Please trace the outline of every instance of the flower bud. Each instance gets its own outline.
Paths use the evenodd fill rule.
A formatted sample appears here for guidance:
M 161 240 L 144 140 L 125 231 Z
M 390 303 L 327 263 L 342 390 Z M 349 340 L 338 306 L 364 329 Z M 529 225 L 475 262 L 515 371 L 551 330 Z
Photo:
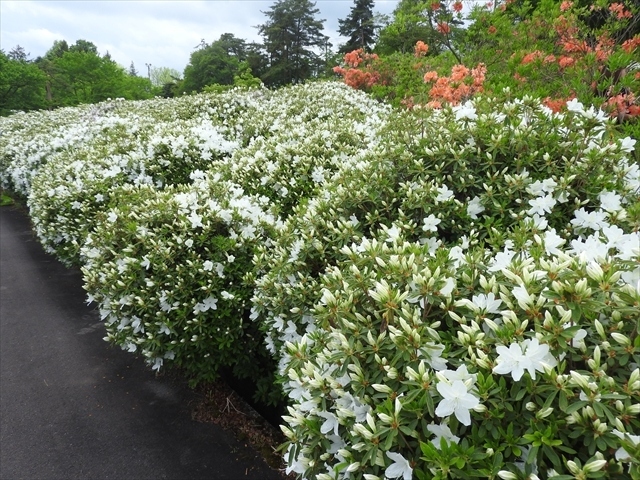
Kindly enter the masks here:
M 606 464 L 606 460 L 595 460 L 593 461 L 588 463 L 584 466 L 583 471 L 586 473 L 591 473 L 596 472 L 602 469 Z
M 582 279 L 576 283 L 575 288 L 576 293 L 577 293 L 581 295 L 588 295 L 591 293 L 590 289 L 586 288 L 588 287 L 588 282 L 586 278 Z
M 603 338 L 606 338 L 606 336 L 603 325 L 602 324 L 599 320 L 596 319 L 594 322 L 594 325 L 598 334 Z
M 594 261 L 593 261 L 588 264 L 586 269 L 587 271 L 587 275 L 594 280 L 599 282 L 603 279 L 604 275 L 604 273 L 602 269 L 598 263 Z
M 350 464 L 346 470 L 348 472 L 353 472 L 357 471 L 360 467 L 360 462 L 355 462 L 351 464 Z
M 529 411 L 533 412 L 534 411 L 538 408 L 536 404 L 533 402 L 528 402 L 525 406 L 525 408 Z
M 630 345 L 631 342 L 629 338 L 622 334 L 617 332 L 613 332 L 612 331 L 611 336 L 617 343 L 621 345 L 626 346 Z
M 636 403 L 631 405 L 626 409 L 626 410 L 628 414 L 635 415 L 640 414 L 640 404 Z
M 501 479 L 506 480 L 518 480 L 518 476 L 515 474 L 511 472 L 503 470 L 502 470 L 498 472 L 498 475 Z
M 589 382 L 587 377 L 575 371 L 570 371 L 571 379 L 572 377 L 573 382 L 579 386 L 584 390 L 587 391 L 589 390 L 589 385 L 588 387 Z
M 394 391 L 388 385 L 380 384 L 371 384 L 372 388 L 377 391 L 383 393 L 391 394 Z
M 567 466 L 571 472 L 572 473 L 575 475 L 577 475 L 580 473 L 580 469 L 576 463 L 574 461 L 570 460 L 567 462 Z
M 548 417 L 554 410 L 553 408 L 549 407 L 538 411 L 536 414 L 536 418 L 538 419 L 542 419 Z

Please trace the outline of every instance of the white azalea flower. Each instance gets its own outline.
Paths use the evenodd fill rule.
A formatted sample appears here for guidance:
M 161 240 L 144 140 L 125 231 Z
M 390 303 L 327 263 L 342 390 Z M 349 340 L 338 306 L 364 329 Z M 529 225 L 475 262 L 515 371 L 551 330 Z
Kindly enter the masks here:
M 411 480 L 413 470 L 408 460 L 401 454 L 387 451 L 386 456 L 394 462 L 385 469 L 385 477 L 391 479 L 399 478 L 401 477 L 405 480 Z
M 622 432 L 616 429 L 611 432 L 621 439 L 625 439 L 636 445 L 640 444 L 640 436 Z M 631 457 L 627 451 L 622 447 L 616 451 L 615 456 L 616 460 L 626 462 L 630 461 Z
M 431 439 L 431 443 L 439 450 L 441 449 L 441 439 L 444 438 L 447 443 L 452 443 L 459 444 L 460 438 L 452 433 L 448 425 L 443 423 L 439 424 L 431 424 L 427 425 L 427 430 L 437 436 L 435 438 Z
M 446 185 L 442 185 L 442 186 L 437 188 L 438 195 L 436 196 L 435 200 L 437 203 L 440 202 L 445 202 L 450 200 L 453 198 L 454 192 L 447 187 Z
M 499 307 L 501 306 L 502 302 L 500 299 L 496 299 L 494 293 L 489 293 L 488 295 L 482 294 L 477 295 L 472 297 L 472 303 L 476 305 L 479 309 L 484 311 L 486 313 L 500 313 Z
M 505 246 L 505 251 L 497 253 L 493 259 L 488 269 L 489 272 L 497 272 L 502 270 L 510 265 L 512 260 L 515 255 L 515 251 L 508 250 Z
M 464 104 L 452 107 L 454 112 L 457 120 L 469 119 L 470 120 L 477 120 L 477 115 L 476 110 L 472 102 L 468 101 L 464 103 Z
M 467 215 L 474 220 L 478 218 L 478 214 L 482 213 L 486 208 L 481 204 L 481 200 L 477 195 L 467 204 Z
M 217 305 L 218 299 L 212 296 L 209 296 L 200 303 L 197 303 L 194 307 L 194 314 L 197 314 L 201 312 L 205 312 L 209 310 L 217 310 Z
M 423 219 L 424 224 L 422 228 L 425 231 L 435 232 L 437 231 L 437 227 L 441 222 L 442 221 L 434 216 L 436 215 L 430 214 L 429 216 Z
M 456 418 L 463 424 L 467 426 L 471 424 L 470 410 L 477 406 L 480 402 L 478 398 L 468 392 L 467 387 L 461 380 L 456 380 L 450 385 L 444 382 L 439 382 L 436 387 L 438 391 L 443 398 L 439 403 L 434 413 L 440 417 L 446 417 L 455 414 Z
M 599 199 L 601 203 L 601 208 L 609 212 L 615 212 L 621 210 L 622 208 L 621 202 L 622 198 L 619 194 L 605 190 L 599 194 Z
M 620 141 L 620 150 L 627 153 L 631 153 L 635 148 L 636 140 L 631 138 L 632 137 L 626 137 L 621 140 Z
M 538 339 L 524 340 L 522 344 L 514 343 L 507 348 L 506 346 L 497 346 L 496 351 L 499 355 L 496 361 L 497 364 L 494 368 L 492 372 L 505 375 L 510 374 L 515 381 L 519 381 L 522 377 L 526 369 L 535 381 L 536 375 L 536 371 L 543 372 L 545 367 L 552 368 L 556 366 L 557 362 L 550 353 L 548 345 L 544 344 L 540 345 Z
M 550 193 L 548 195 L 529 200 L 528 204 L 532 207 L 526 212 L 530 215 L 534 215 L 535 214 L 543 216 L 547 213 L 551 213 L 552 208 L 556 205 L 556 201 Z
M 603 210 L 588 212 L 583 208 L 575 211 L 574 216 L 575 218 L 571 220 L 571 224 L 576 228 L 589 228 L 597 231 L 609 225 L 607 221 L 607 214 Z
M 561 237 L 557 234 L 555 229 L 551 229 L 544 233 L 544 244 L 545 250 L 548 255 L 558 255 L 561 251 L 558 247 L 562 246 L 567 241 Z
M 333 413 L 324 411 L 319 411 L 321 412 L 317 412 L 317 415 L 325 419 L 320 429 L 321 433 L 326 434 L 332 431 L 334 435 L 338 436 L 339 434 L 338 430 L 339 424 L 337 416 Z

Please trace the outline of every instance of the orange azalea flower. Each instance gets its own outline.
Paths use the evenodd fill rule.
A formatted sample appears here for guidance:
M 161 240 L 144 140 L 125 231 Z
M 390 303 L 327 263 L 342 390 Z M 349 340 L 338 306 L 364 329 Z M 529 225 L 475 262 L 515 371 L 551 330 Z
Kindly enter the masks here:
M 470 72 L 468 68 L 463 65 L 455 65 L 452 69 L 451 80 L 455 82 L 459 82 L 463 80 Z
M 429 46 L 422 41 L 418 41 L 415 46 L 414 49 L 414 53 L 416 57 L 426 56 Z
M 566 68 L 573 65 L 575 63 L 575 59 L 571 57 L 563 56 L 558 60 L 558 65 L 562 68 Z
M 564 99 L 551 99 L 550 97 L 546 97 L 543 101 L 543 104 L 553 111 L 555 113 L 559 113 L 564 108 L 566 104 L 566 100 Z
M 446 34 L 450 33 L 451 29 L 448 23 L 444 22 L 439 22 L 436 27 L 437 31 L 441 33 L 446 35 Z
M 455 1 L 452 7 L 455 12 L 460 12 L 463 10 L 463 6 L 462 2 L 458 1 Z
M 622 47 L 623 50 L 627 53 L 632 53 L 639 45 L 640 47 L 640 35 L 636 35 L 636 36 L 623 42 Z
M 536 60 L 543 57 L 543 52 L 542 52 L 538 50 L 535 51 L 530 53 L 524 56 L 521 62 L 522 65 L 525 65 L 531 63 Z
M 424 76 L 424 82 L 427 83 L 434 81 L 438 79 L 438 73 L 435 71 L 428 71 L 430 72 L 426 72 Z
M 573 2 L 565 0 L 561 3 L 560 10 L 563 12 L 568 10 L 573 6 Z
M 515 78 L 518 82 L 525 83 L 527 82 L 527 79 L 516 72 L 514 75 L 514 80 Z
M 497 28 L 495 26 L 491 25 L 488 29 L 488 33 L 491 35 L 493 35 L 497 32 Z
M 621 20 L 627 18 L 632 18 L 632 13 L 624 8 L 624 5 L 620 3 L 614 3 L 609 6 L 609 11 L 615 14 L 616 15 L 618 20 Z

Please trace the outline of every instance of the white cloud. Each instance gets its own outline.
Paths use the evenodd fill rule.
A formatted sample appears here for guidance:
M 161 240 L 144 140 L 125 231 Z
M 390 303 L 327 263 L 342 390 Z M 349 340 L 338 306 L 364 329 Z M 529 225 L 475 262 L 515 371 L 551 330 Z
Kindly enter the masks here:
M 262 12 L 268 10 L 275 1 L 234 0 L 164 1 L 88 1 L 0 0 L 0 48 L 7 52 L 19 44 L 34 58 L 45 54 L 55 40 L 65 40 L 70 44 L 81 38 L 95 44 L 101 54 L 109 52 L 113 59 L 126 68 L 133 61 L 139 73 L 144 74 L 147 62 L 157 67 L 170 67 L 182 72 L 188 62 L 191 53 L 203 39 L 208 43 L 216 40 L 224 33 L 231 33 L 248 41 L 261 41 L 257 27 L 267 19 Z M 318 18 L 325 19 L 325 34 L 329 36 L 335 48 L 347 39 L 337 36 L 338 19 L 347 17 L 354 0 L 318 0 L 315 6 L 321 10 Z M 397 0 L 378 1 L 375 10 L 381 13 L 390 14 L 397 4 Z

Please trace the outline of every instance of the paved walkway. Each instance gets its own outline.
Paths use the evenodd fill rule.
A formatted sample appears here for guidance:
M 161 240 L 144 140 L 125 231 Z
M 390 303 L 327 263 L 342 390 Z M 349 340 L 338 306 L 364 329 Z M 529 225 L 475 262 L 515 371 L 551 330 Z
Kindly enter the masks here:
M 104 330 L 96 312 L 85 304 L 78 270 L 69 270 L 44 252 L 31 232 L 29 220 L 25 213 L 13 207 L 0 207 L 0 480 L 156 480 L 281 479 L 280 474 L 269 469 L 259 456 L 229 433 L 211 424 L 201 424 L 191 420 L 189 406 L 195 395 L 182 385 L 165 377 L 156 377 L 141 360 L 103 341 Z

